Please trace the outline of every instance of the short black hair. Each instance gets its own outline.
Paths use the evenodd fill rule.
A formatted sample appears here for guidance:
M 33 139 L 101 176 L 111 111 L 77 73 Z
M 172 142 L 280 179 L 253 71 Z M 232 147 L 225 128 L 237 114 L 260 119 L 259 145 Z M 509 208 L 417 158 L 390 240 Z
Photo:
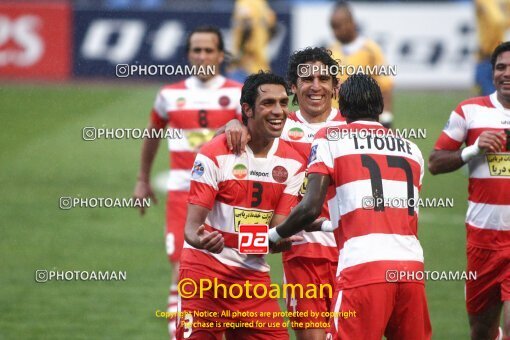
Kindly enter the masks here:
M 333 9 L 335 11 L 339 9 L 345 9 L 350 13 L 352 14 L 351 7 L 348 1 L 343 0 L 339 0 L 335 2 Z
M 339 91 L 339 107 L 340 111 L 343 116 L 352 120 L 355 120 L 363 118 L 373 118 L 377 120 L 379 115 L 383 112 L 384 105 L 383 98 L 380 88 L 376 81 L 370 76 L 359 73 L 350 76 L 342 84 Z
M 500 44 L 495 48 L 491 56 L 491 62 L 493 73 L 495 69 L 495 67 L 496 61 L 498 56 L 504 52 L 510 51 L 510 41 L 508 41 Z
M 285 80 L 281 77 L 277 75 L 270 72 L 259 71 L 259 72 L 255 74 L 251 74 L 245 81 L 241 93 L 240 104 L 247 103 L 253 110 L 258 94 L 258 90 L 261 85 L 267 84 L 271 84 L 282 85 L 287 93 L 289 92 Z M 247 126 L 248 118 L 242 109 L 242 116 L 243 124 Z
M 218 39 L 218 46 L 217 46 L 219 50 L 220 51 L 224 52 L 224 42 L 223 37 L 218 27 L 207 25 L 205 26 L 200 26 L 192 30 L 188 35 L 186 41 L 186 53 L 189 53 L 190 49 L 190 41 L 193 34 L 198 33 L 211 33 L 216 35 Z
M 339 65 L 337 61 L 333 59 L 331 50 L 321 47 L 306 47 L 305 49 L 299 50 L 293 52 L 289 59 L 287 74 L 287 78 L 289 85 L 289 87 L 293 85 L 297 86 L 298 74 L 298 69 L 299 65 L 311 62 L 320 62 L 330 69 L 339 69 Z M 336 75 L 332 74 L 333 86 L 335 89 L 338 85 L 338 79 Z M 297 96 L 294 96 L 293 103 L 294 105 L 298 105 Z

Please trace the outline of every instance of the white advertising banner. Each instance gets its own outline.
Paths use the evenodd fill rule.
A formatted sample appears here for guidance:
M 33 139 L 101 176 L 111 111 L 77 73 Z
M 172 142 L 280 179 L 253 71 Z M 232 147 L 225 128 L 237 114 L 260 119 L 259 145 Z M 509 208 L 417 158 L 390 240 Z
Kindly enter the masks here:
M 445 3 L 416 3 L 412 4 L 394 3 L 352 3 L 353 11 L 361 33 L 379 43 L 385 54 L 388 65 L 396 65 L 397 71 L 395 79 L 397 88 L 470 88 L 474 83 L 475 52 L 477 47 L 476 26 L 474 8 L 471 2 Z M 300 3 L 294 7 L 292 15 L 292 49 L 294 50 L 308 46 L 329 46 L 335 39 L 330 26 L 330 19 L 333 3 L 318 2 L 320 3 Z

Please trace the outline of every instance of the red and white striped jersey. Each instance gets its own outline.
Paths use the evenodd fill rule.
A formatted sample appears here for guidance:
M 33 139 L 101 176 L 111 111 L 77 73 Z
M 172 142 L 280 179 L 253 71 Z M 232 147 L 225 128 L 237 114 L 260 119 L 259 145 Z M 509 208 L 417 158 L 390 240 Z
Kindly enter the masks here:
M 468 208 L 466 217 L 467 243 L 478 247 L 495 250 L 510 247 L 510 149 L 505 152 L 483 154 L 475 157 L 468 162 L 469 172 L 469 187 Z M 510 109 L 506 109 L 498 102 L 496 92 L 489 96 L 474 98 L 461 102 L 451 114 L 447 123 L 435 146 L 435 150 L 459 150 L 464 143 L 468 146 L 473 145 L 482 132 L 510 130 Z
M 188 203 L 202 206 L 210 210 L 205 222 L 206 229 L 220 231 L 224 236 L 226 248 L 219 254 L 212 254 L 206 251 L 196 249 L 185 243 L 180 266 L 195 271 L 200 270 L 209 271 L 214 267 L 214 273 L 226 279 L 244 277 L 246 273 L 257 276 L 270 270 L 263 256 L 238 253 L 238 229 L 240 224 L 269 224 L 274 214 L 288 215 L 292 207 L 297 205 L 297 196 L 303 180 L 305 167 L 296 151 L 283 141 L 275 139 L 266 158 L 255 158 L 248 145 L 243 155 L 235 155 L 228 148 L 224 133 L 203 146 L 197 156 L 193 167 L 191 184 Z
M 157 96 L 151 114 L 152 122 L 159 128 L 163 128 L 182 129 L 184 138 L 180 139 L 169 139 L 168 144 L 170 155 L 170 162 L 171 168 L 168 183 L 168 190 L 189 191 L 190 173 L 197 152 L 201 145 L 213 138 L 217 129 L 223 126 L 230 120 L 241 117 L 240 97 L 242 84 L 219 75 L 204 83 L 196 77 L 191 77 L 180 82 L 162 87 Z
M 421 152 L 414 143 L 394 136 L 377 122 L 358 121 L 338 127 L 335 139 L 331 138 L 330 127 L 322 129 L 318 132 L 313 143 L 308 172 L 329 175 L 334 191 L 327 196 L 332 225 L 336 228 L 339 253 L 337 277 L 341 289 L 376 283 L 387 282 L 387 271 L 414 271 L 423 270 L 423 251 L 417 236 L 418 209 L 408 205 L 408 200 L 417 201 L 424 171 L 424 162 Z M 385 204 L 396 200 L 406 203 L 399 205 Z M 383 133 L 367 134 L 370 129 L 374 129 Z M 404 281 L 422 282 L 407 276 Z M 387 200 L 379 202 L 374 199 Z
M 309 123 L 305 120 L 300 111 L 289 113 L 282 133 L 281 138 L 289 143 L 302 157 L 305 163 L 307 162 L 315 134 L 322 128 L 330 124 L 339 124 L 345 120 L 337 109 L 332 108 L 330 114 L 325 122 L 315 123 Z M 283 253 L 282 257 L 285 262 L 293 258 L 299 257 L 329 259 L 331 261 L 336 262 L 338 257 L 338 252 L 333 234 L 328 232 L 315 232 L 311 233 L 302 231 L 298 235 L 303 237 L 303 241 L 298 242 L 294 242 L 291 250 Z M 325 204 L 320 216 L 329 218 L 327 203 Z M 306 177 L 300 195 L 304 195 L 306 184 Z

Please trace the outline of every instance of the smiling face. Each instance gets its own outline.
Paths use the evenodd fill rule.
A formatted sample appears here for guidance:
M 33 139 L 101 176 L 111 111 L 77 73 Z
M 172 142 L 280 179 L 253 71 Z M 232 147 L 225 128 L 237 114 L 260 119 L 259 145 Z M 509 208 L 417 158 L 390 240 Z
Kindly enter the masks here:
M 334 93 L 333 76 L 324 71 L 329 69 L 321 62 L 317 61 L 306 63 L 316 67 L 309 68 L 315 72 L 307 77 L 298 77 L 296 85 L 292 84 L 292 90 L 298 98 L 299 107 L 301 112 L 306 118 L 322 117 L 325 121 L 331 110 L 332 100 Z
M 284 86 L 275 84 L 263 84 L 258 87 L 258 94 L 253 108 L 246 103 L 243 104 L 243 110 L 250 119 L 248 121 L 248 129 L 252 138 L 260 138 L 271 139 L 280 137 L 287 117 L 289 99 Z
M 205 32 L 196 32 L 190 38 L 190 42 L 188 54 L 188 60 L 191 65 L 208 67 L 206 66 L 214 66 L 217 74 L 219 74 L 220 66 L 224 59 L 224 52 L 219 49 L 219 40 L 216 34 Z M 203 81 L 205 81 L 215 76 L 206 72 L 202 75 L 199 71 L 197 77 Z
M 510 51 L 505 51 L 498 55 L 494 68 L 493 77 L 493 81 L 497 91 L 497 96 L 499 101 L 505 105 L 505 107 L 510 108 Z

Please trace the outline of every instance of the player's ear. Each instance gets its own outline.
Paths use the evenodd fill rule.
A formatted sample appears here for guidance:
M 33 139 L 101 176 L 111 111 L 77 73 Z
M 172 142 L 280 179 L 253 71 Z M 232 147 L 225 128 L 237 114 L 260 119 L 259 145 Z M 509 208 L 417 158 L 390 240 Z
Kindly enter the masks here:
M 248 103 L 243 103 L 242 106 L 242 112 L 249 118 L 253 118 L 253 111 L 251 107 Z
M 292 84 L 291 87 L 291 92 L 294 94 L 296 94 L 297 90 L 297 86 L 294 84 Z

